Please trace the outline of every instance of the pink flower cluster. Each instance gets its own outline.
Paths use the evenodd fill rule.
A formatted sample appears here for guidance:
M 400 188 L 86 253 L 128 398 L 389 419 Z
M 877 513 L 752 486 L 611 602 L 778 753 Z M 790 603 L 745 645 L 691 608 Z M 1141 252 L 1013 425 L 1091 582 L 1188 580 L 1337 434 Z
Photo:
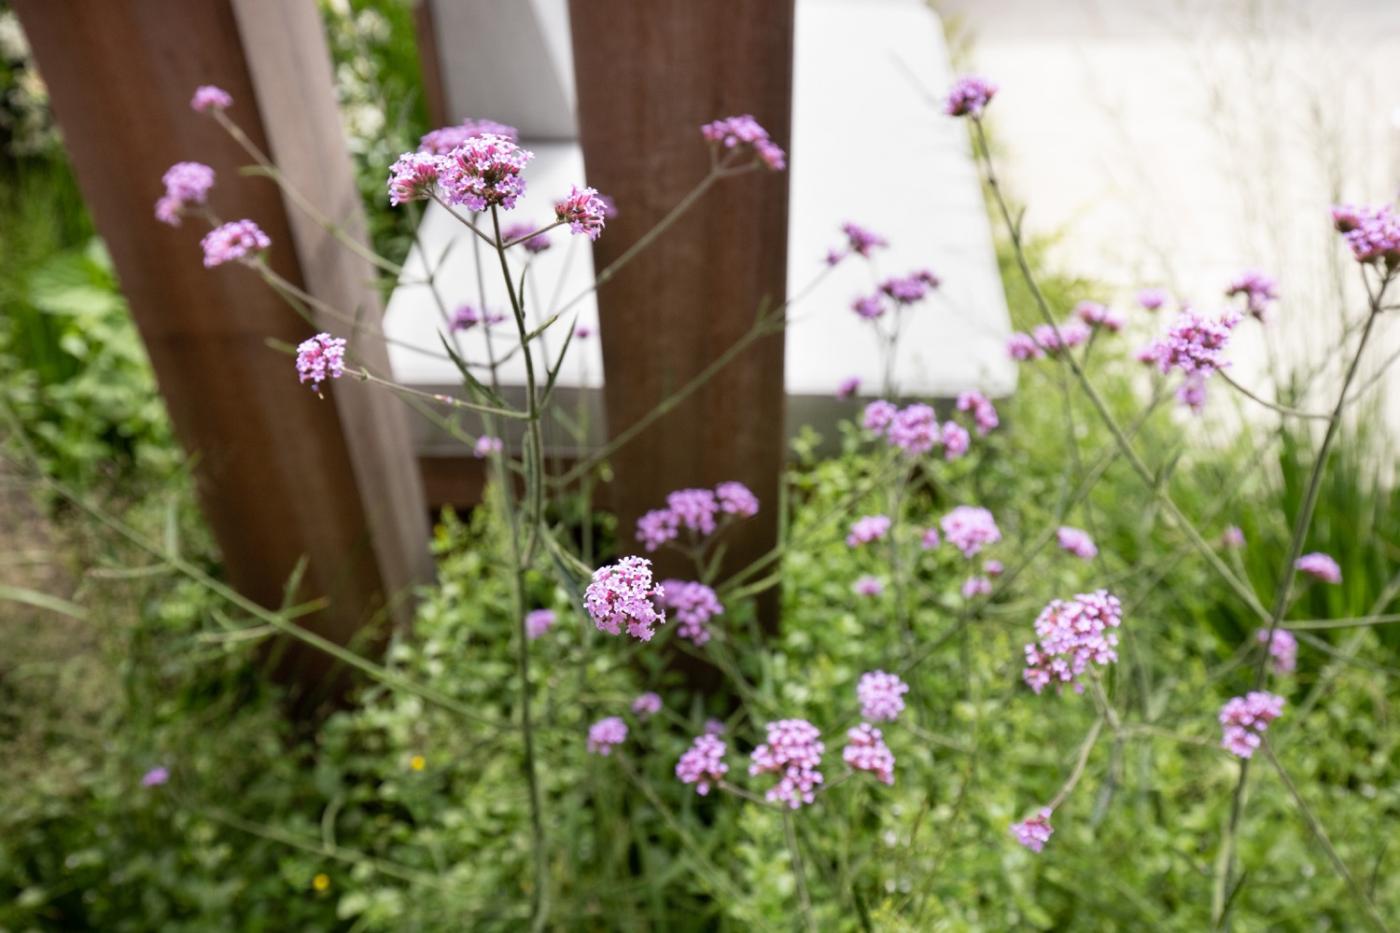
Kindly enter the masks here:
M 1068 553 L 1085 560 L 1090 560 L 1097 556 L 1098 550 L 1089 534 L 1083 530 L 1069 526 L 1061 526 L 1056 533 L 1059 546 Z
M 584 605 L 598 630 L 618 636 L 625 625 L 628 634 L 642 641 L 650 641 L 654 634 L 654 626 L 665 623 L 664 610 L 658 610 L 652 599 L 661 600 L 664 595 L 663 587 L 654 585 L 650 560 L 635 556 L 630 556 L 596 570 L 585 592 Z
M 226 223 L 210 231 L 201 241 L 204 257 L 203 263 L 206 268 L 212 268 L 227 262 L 240 260 L 252 253 L 267 249 L 271 246 L 271 241 L 253 220 L 244 219 Z
M 951 89 L 945 103 L 945 114 L 952 116 L 968 116 L 979 118 L 998 90 L 998 86 L 987 79 L 974 75 L 966 75 L 958 78 Z
M 675 770 L 676 776 L 685 784 L 695 784 L 697 794 L 703 796 L 708 794 L 712 786 L 722 781 L 729 769 L 724 760 L 727 749 L 726 744 L 709 731 L 697 737 L 690 748 L 680 757 Z
M 771 170 L 778 171 L 786 167 L 785 152 L 771 140 L 767 131 L 749 114 L 727 117 L 701 126 L 701 135 L 717 148 L 738 151 L 748 147 L 759 162 Z
M 419 151 L 434 155 L 444 155 L 471 139 L 486 135 L 493 135 L 514 141 L 518 140 L 518 130 L 514 127 L 488 120 L 466 119 L 461 124 L 435 129 L 421 137 Z
M 877 400 L 868 404 L 863 412 L 862 423 L 866 430 L 884 437 L 889 444 L 913 455 L 926 453 L 939 445 L 943 446 L 946 459 L 951 461 L 962 457 L 970 447 L 970 437 L 967 431 L 955 422 L 950 421 L 940 425 L 934 409 L 927 404 L 915 403 L 901 409 L 886 400 Z
M 855 581 L 852 587 L 857 596 L 874 597 L 881 595 L 884 591 L 885 585 L 882 579 L 871 575 L 863 575 Z
M 1101 303 L 1089 301 L 1082 301 L 1076 306 L 1075 313 L 1082 323 L 1092 328 L 1104 330 L 1113 333 L 1119 332 L 1125 324 L 1123 317 L 1119 314 Z
M 1330 556 L 1321 552 L 1314 552 L 1301 556 L 1295 563 L 1296 569 L 1320 581 L 1332 584 L 1339 584 L 1342 579 L 1341 569 L 1336 561 Z
M 475 458 L 483 459 L 499 453 L 503 450 L 503 442 L 501 438 L 487 435 L 477 437 L 473 451 Z
M 847 399 L 853 397 L 858 393 L 861 383 L 861 379 L 855 375 L 844 379 L 839 383 L 836 392 L 836 399 Z
M 615 716 L 602 719 L 592 725 L 588 731 L 587 750 L 591 753 L 608 756 L 613 748 L 626 740 L 628 733 L 628 726 L 621 718 Z
M 1046 356 L 1055 356 L 1086 343 L 1091 335 L 1090 327 L 1079 321 L 1070 321 L 1056 326 L 1045 324 L 1037 326 L 1030 335 L 1020 332 L 1013 333 L 1007 340 L 1007 349 L 1011 358 L 1022 362 L 1039 359 Z
M 1389 204 L 1377 206 L 1336 205 L 1331 212 L 1335 228 L 1342 234 L 1355 259 L 1361 263 L 1373 263 L 1382 260 L 1390 267 L 1400 264 L 1400 219 Z
M 712 587 L 699 582 L 669 579 L 660 583 L 664 594 L 661 598 L 662 605 L 671 612 L 678 625 L 676 636 L 690 640 L 695 646 L 703 646 L 712 638 L 708 626 L 710 619 L 725 612 Z
M 1262 742 L 1261 736 L 1268 728 L 1270 723 L 1281 715 L 1285 701 L 1282 697 L 1263 691 L 1253 691 L 1242 697 L 1235 697 L 1226 702 L 1219 713 L 1219 720 L 1222 726 L 1222 747 L 1240 758 L 1250 758 Z
M 893 785 L 894 779 L 895 757 L 884 741 L 881 730 L 867 723 L 862 723 L 847 732 L 848 743 L 844 749 L 842 757 L 846 764 L 854 770 L 869 772 L 886 785 Z
M 319 394 L 321 384 L 329 380 L 340 378 L 344 373 L 344 356 L 346 348 L 346 339 L 333 337 L 325 333 L 320 333 L 300 343 L 297 348 L 296 367 L 300 382 L 304 384 L 310 382 L 313 390 Z
M 533 157 L 533 153 L 520 147 L 508 137 L 487 134 L 468 139 L 441 158 L 438 182 L 449 202 L 462 205 L 473 211 L 484 211 L 489 207 L 513 208 L 526 187 L 522 174 L 524 167 Z
M 556 613 L 550 609 L 535 609 L 526 614 L 524 622 L 526 635 L 529 640 L 534 640 L 543 636 L 557 621 Z
M 824 781 L 819 769 L 825 748 L 818 730 L 807 720 L 789 719 L 771 722 L 767 726 L 767 741 L 754 749 L 749 770 L 750 775 L 769 774 L 778 776 L 778 782 L 766 792 L 765 797 L 769 802 L 782 802 L 794 810 L 815 800 L 815 787 Z
M 863 516 L 854 522 L 846 538 L 847 547 L 854 548 L 885 538 L 891 526 L 891 520 L 886 516 L 882 515 Z
M 1148 348 L 1147 355 L 1165 375 L 1175 369 L 1190 375 L 1194 374 L 1207 375 L 1228 365 L 1224 355 L 1231 334 L 1239 319 L 1238 315 L 1228 312 L 1215 320 L 1210 320 L 1189 309 L 1178 314 L 1165 335 Z
M 1298 644 L 1294 635 L 1285 629 L 1276 627 L 1271 637 L 1268 629 L 1257 630 L 1257 639 L 1261 644 L 1265 644 L 1272 659 L 1275 671 L 1280 674 L 1292 673 L 1296 668 L 1296 663 Z
M 547 234 L 542 233 L 531 236 L 535 229 L 534 225 L 526 223 L 518 223 L 506 227 L 502 232 L 502 238 L 505 243 L 521 245 L 528 253 L 539 254 L 549 249 L 551 244 Z
M 942 518 L 939 523 L 945 539 L 960 551 L 968 558 L 975 556 L 986 546 L 1001 541 L 1001 534 L 991 513 L 984 508 L 971 506 L 958 506 Z
M 574 234 L 585 234 L 591 241 L 596 240 L 604 228 L 607 215 L 606 205 L 595 189 L 591 187 L 580 187 L 576 185 L 571 188 L 569 195 L 555 204 L 556 218 L 559 222 L 567 223 Z
M 1080 594 L 1069 601 L 1053 600 L 1034 622 L 1039 641 L 1025 646 L 1026 667 L 1022 677 L 1037 695 L 1051 682 L 1072 683 L 1076 692 L 1082 692 L 1083 686 L 1079 679 L 1091 664 L 1105 665 L 1116 660 L 1117 629 L 1121 624 L 1121 603 L 1106 590 Z
M 971 390 L 961 393 L 956 399 L 956 410 L 971 413 L 979 436 L 985 436 L 999 426 L 999 417 L 994 405 L 982 392 L 975 390 Z
M 1040 853 L 1051 838 L 1053 831 L 1051 824 L 1052 809 L 1043 806 L 1036 815 L 1025 820 L 1011 825 L 1010 830 L 1020 844 L 1036 853 Z
M 853 222 L 848 221 L 842 224 L 841 229 L 846 238 L 847 250 L 842 250 L 834 248 L 828 251 L 825 262 L 833 267 L 848 255 L 853 254 L 868 258 L 874 249 L 888 247 L 888 242 L 884 237 Z
M 907 306 L 923 301 L 927 296 L 930 290 L 938 287 L 942 281 L 929 269 L 921 269 L 901 277 L 889 277 L 879 284 L 879 291 L 894 302 L 898 306 Z
M 191 108 L 198 112 L 207 112 L 213 110 L 224 110 L 233 105 L 233 98 L 224 90 L 214 85 L 204 85 L 196 88 L 190 104 Z
M 1244 296 L 1246 311 L 1262 323 L 1271 304 L 1278 299 L 1277 284 L 1273 278 L 1257 270 L 1246 270 L 1231 281 L 1225 292 L 1227 297 Z
M 667 508 L 649 511 L 637 520 L 636 536 L 648 551 L 653 551 L 662 545 L 677 538 L 682 527 L 697 536 L 708 536 L 716 531 L 721 520 L 750 517 L 758 513 L 759 503 L 753 493 L 742 483 L 731 481 L 718 484 L 713 490 L 700 488 L 683 489 L 667 494 Z
M 179 162 L 171 166 L 161 178 L 166 192 L 156 203 L 154 212 L 157 219 L 171 226 L 180 226 L 181 210 L 192 204 L 204 204 L 215 181 L 215 171 L 206 164 L 195 162 Z
M 631 705 L 632 712 L 644 720 L 661 711 L 662 705 L 661 697 L 655 692 L 647 691 L 636 697 Z
M 1155 312 L 1165 305 L 1170 297 L 1165 290 L 1158 288 L 1147 288 L 1138 292 L 1137 297 L 1138 304 L 1146 311 Z
M 905 707 L 903 696 L 909 691 L 909 687 L 899 676 L 880 670 L 864 673 L 858 682 L 856 691 L 863 719 L 875 721 L 894 721 Z
M 991 581 L 985 576 L 972 576 L 965 580 L 961 588 L 961 593 L 964 599 L 972 599 L 979 596 L 991 595 L 992 589 Z
M 402 154 L 391 166 L 388 187 L 390 204 L 395 207 L 410 201 L 429 199 L 438 186 L 444 162 L 440 156 L 421 151 Z
M 1221 538 L 1221 542 L 1224 547 L 1235 549 L 1242 548 L 1245 544 L 1245 538 L 1241 529 L 1238 526 L 1232 525 L 1226 528 L 1222 534 Z

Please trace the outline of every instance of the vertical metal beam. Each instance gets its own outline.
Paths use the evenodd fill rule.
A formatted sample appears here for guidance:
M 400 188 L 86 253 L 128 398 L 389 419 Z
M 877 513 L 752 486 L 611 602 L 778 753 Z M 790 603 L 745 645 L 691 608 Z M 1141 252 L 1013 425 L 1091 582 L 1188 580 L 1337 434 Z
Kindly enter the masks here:
M 604 267 L 660 219 L 705 174 L 710 160 L 698 126 L 719 117 L 749 112 L 784 146 L 790 138 L 794 0 L 647 0 L 572 0 L 571 11 L 580 128 L 589 184 L 616 198 L 620 213 L 595 246 L 598 269 Z M 599 293 L 609 431 L 623 431 L 745 334 L 764 302 L 771 307 L 784 301 L 787 245 L 788 189 L 786 173 L 759 172 L 723 183 Z M 661 505 L 669 489 L 736 479 L 749 485 L 764 503 L 760 516 L 743 523 L 728 552 L 730 566 L 742 566 L 772 548 L 777 539 L 779 482 L 784 452 L 784 339 L 780 333 L 756 343 L 684 404 L 660 420 L 616 455 L 618 510 L 626 535 L 641 512 Z
M 150 213 L 163 169 L 179 159 L 207 162 L 219 173 L 211 204 L 220 216 L 254 218 L 272 239 L 271 267 L 323 300 L 377 322 L 381 313 L 371 269 L 290 205 L 271 182 L 237 173 L 249 160 L 213 121 L 189 110 L 194 86 L 216 83 L 236 99 L 230 114 L 322 211 L 353 236 L 363 237 L 364 221 L 337 113 L 328 52 L 314 0 L 148 0 L 114 3 L 73 0 L 19 0 L 16 5 L 46 81 L 84 197 L 110 250 L 178 434 L 193 457 L 202 507 L 216 537 L 233 584 L 263 605 L 277 605 L 288 576 L 303 555 L 309 560 L 303 595 L 329 596 L 331 605 L 302 624 L 343 644 L 376 618 L 409 621 L 408 588 L 431 575 L 422 489 L 399 402 L 347 378 L 331 385 L 321 400 L 295 381 L 290 358 L 267 347 L 268 338 L 292 344 L 312 333 L 249 269 L 230 265 L 206 271 L 201 264 L 201 224 L 189 219 L 177 230 L 156 223 Z M 299 645 L 288 645 L 277 673 L 307 698 L 325 695 L 334 671 L 327 657 Z M 372 366 L 385 367 L 383 341 L 362 332 L 353 342 L 356 354 Z

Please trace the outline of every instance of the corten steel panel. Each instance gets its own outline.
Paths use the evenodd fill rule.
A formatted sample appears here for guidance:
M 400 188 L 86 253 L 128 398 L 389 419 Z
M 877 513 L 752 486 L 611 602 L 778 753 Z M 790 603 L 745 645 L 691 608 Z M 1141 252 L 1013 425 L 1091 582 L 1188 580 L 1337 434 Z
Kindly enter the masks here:
M 233 264 L 204 270 L 199 243 L 204 224 L 192 218 L 172 229 L 151 217 L 163 169 L 178 160 L 206 161 L 219 175 L 210 203 L 220 216 L 254 218 L 274 241 L 269 262 L 280 273 L 323 299 L 377 322 L 380 312 L 370 269 L 286 203 L 272 182 L 237 174 L 249 160 L 211 119 L 188 108 L 196 84 L 223 86 L 236 100 L 229 113 L 264 151 L 271 151 L 321 210 L 361 237 L 364 223 L 337 115 L 328 54 L 314 0 L 145 0 L 119 3 L 71 0 L 20 0 L 16 5 L 40 65 L 83 193 L 113 258 L 178 434 L 194 458 L 200 498 L 235 586 L 262 605 L 277 606 L 287 577 L 304 554 L 310 561 L 302 596 L 330 596 L 332 606 L 301 623 L 343 644 L 387 610 L 399 624 L 409 620 L 408 588 L 431 575 L 422 489 L 399 402 L 350 379 L 333 383 L 322 400 L 296 381 L 290 357 L 267 347 L 268 338 L 294 344 L 313 332 L 252 271 Z M 282 653 L 277 673 L 307 698 L 325 693 L 334 669 L 326 657 L 297 643 Z M 383 343 L 360 333 L 355 352 L 372 366 L 386 366 Z
M 590 185 L 615 198 L 620 212 L 594 247 L 597 268 L 603 268 L 656 223 L 709 169 L 709 154 L 698 127 L 719 117 L 750 112 L 784 148 L 790 137 L 794 12 L 792 0 L 706 0 L 575 0 L 570 4 L 581 138 Z M 747 332 L 762 304 L 779 305 L 785 296 L 788 195 L 787 174 L 762 171 L 720 182 L 680 222 L 599 291 L 608 424 L 612 433 L 623 431 Z M 778 493 L 784 450 L 784 338 L 778 333 L 756 343 L 688 400 L 615 455 L 617 508 L 627 540 L 639 514 L 662 505 L 669 490 L 738 479 L 761 498 L 762 512 L 731 532 L 728 567 L 740 568 L 776 545 Z M 687 566 L 662 555 L 659 571 L 685 573 Z M 765 615 L 772 620 L 776 603 L 770 600 Z

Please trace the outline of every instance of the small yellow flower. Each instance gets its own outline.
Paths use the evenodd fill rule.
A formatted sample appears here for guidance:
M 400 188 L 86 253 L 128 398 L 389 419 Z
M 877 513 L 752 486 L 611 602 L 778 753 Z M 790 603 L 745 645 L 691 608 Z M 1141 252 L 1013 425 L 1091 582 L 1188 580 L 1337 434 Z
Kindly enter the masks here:
M 423 771 L 426 765 L 426 760 L 424 756 L 420 755 L 415 755 L 411 757 L 409 764 L 412 770 L 417 771 Z
M 325 892 L 331 887 L 331 880 L 327 874 L 323 873 L 317 873 L 312 880 L 312 887 L 318 892 Z

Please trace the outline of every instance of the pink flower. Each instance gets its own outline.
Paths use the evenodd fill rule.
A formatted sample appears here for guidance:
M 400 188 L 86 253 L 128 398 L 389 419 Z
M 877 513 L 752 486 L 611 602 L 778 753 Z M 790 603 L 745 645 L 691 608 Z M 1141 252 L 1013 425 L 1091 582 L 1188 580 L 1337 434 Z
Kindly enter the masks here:
M 198 112 L 207 112 L 211 110 L 225 110 L 233 104 L 233 99 L 227 92 L 217 86 L 209 85 L 204 85 L 196 88 L 190 104 L 193 109 Z
M 884 583 L 880 578 L 869 575 L 865 575 L 858 578 L 853 585 L 853 591 L 858 595 L 869 597 L 881 596 L 884 590 Z
M 172 226 L 178 226 L 180 222 L 180 210 L 191 204 L 205 204 L 208 194 L 215 182 L 215 172 L 211 167 L 199 162 L 179 162 L 171 166 L 164 174 L 162 180 L 166 193 L 157 201 L 155 213 L 158 219 Z
M 1001 561 L 993 559 L 986 561 L 983 567 L 985 573 L 990 577 L 999 577 L 1004 571 L 1004 566 Z
M 722 513 L 743 518 L 755 516 L 759 510 L 759 501 L 749 488 L 742 483 L 735 481 L 726 481 L 715 486 L 715 494 Z
M 991 513 L 984 508 L 969 506 L 958 506 L 940 520 L 940 526 L 946 539 L 962 552 L 965 557 L 971 558 L 981 551 L 983 547 L 1001 541 L 1001 534 Z
M 710 619 L 725 612 L 712 587 L 699 582 L 669 579 L 660 583 L 664 594 L 660 603 L 671 612 L 678 625 L 676 636 L 687 639 L 697 646 L 703 646 L 712 638 L 708 626 Z
M 982 392 L 975 390 L 970 390 L 962 393 L 957 397 L 956 404 L 957 411 L 971 412 L 979 436 L 984 436 L 999 426 L 999 419 L 998 414 L 992 402 Z
M 1276 280 L 1257 270 L 1246 270 L 1230 282 L 1225 292 L 1227 297 L 1244 296 L 1246 311 L 1260 321 L 1264 321 L 1268 309 L 1278 297 Z
M 1098 550 L 1088 533 L 1080 529 L 1069 526 L 1061 526 L 1056 533 L 1057 539 L 1060 547 L 1068 553 L 1085 560 L 1090 560 L 1097 556 Z
M 1032 336 L 1034 341 L 1046 355 L 1057 356 L 1066 351 L 1087 342 L 1091 334 L 1089 326 L 1077 321 L 1072 321 L 1056 326 L 1048 324 L 1040 325 L 1033 330 Z
M 1169 298 L 1168 293 L 1160 288 L 1149 288 L 1138 291 L 1137 300 L 1139 305 L 1146 311 L 1155 312 L 1165 305 Z
M 675 516 L 680 526 L 703 535 L 714 533 L 719 508 L 717 498 L 711 489 L 692 488 L 673 491 L 667 497 L 667 507 Z
M 1052 810 L 1047 807 L 1042 807 L 1036 815 L 1021 822 L 1011 825 L 1010 830 L 1020 844 L 1036 853 L 1041 852 L 1053 833 L 1051 822 Z
M 1218 319 L 1210 320 L 1190 310 L 1183 310 L 1174 320 L 1165 335 L 1153 344 L 1148 353 L 1164 375 L 1175 369 L 1189 375 L 1194 374 L 1207 375 L 1228 365 L 1224 355 L 1231 333 L 1239 320 L 1238 316 L 1228 312 Z
M 1296 569 L 1321 581 L 1332 584 L 1338 584 L 1343 580 L 1340 568 L 1336 561 L 1329 555 L 1319 552 L 1314 552 L 1301 556 L 1295 563 Z
M 1231 525 L 1226 528 L 1222 534 L 1221 538 L 1221 542 L 1224 547 L 1235 549 L 1242 548 L 1245 544 L 1245 538 L 1241 529 L 1237 526 Z
M 615 716 L 605 718 L 593 724 L 588 731 L 587 750 L 591 753 L 608 756 L 613 748 L 626 740 L 628 733 L 628 725 L 620 718 Z
M 471 305 L 463 304 L 456 308 L 450 320 L 449 327 L 452 332 L 466 331 L 481 323 L 483 316 Z
M 157 766 L 147 771 L 143 776 L 141 780 L 141 786 L 149 788 L 163 785 L 168 782 L 170 776 L 167 768 L 163 766 Z
M 614 635 L 619 635 L 625 625 L 628 634 L 642 641 L 650 641 L 654 634 L 654 626 L 665 623 L 665 611 L 658 611 L 651 599 L 661 600 L 664 596 L 663 587 L 653 585 L 651 562 L 641 557 L 631 556 L 622 558 L 617 563 L 597 569 L 585 593 L 584 606 L 599 630 Z
M 852 770 L 870 772 L 887 785 L 892 785 L 894 781 L 895 758 L 885 743 L 881 730 L 867 723 L 862 723 L 847 732 L 848 743 L 843 752 L 843 760 Z
M 678 537 L 679 522 L 675 513 L 668 509 L 650 510 L 637 520 L 636 538 L 648 552 L 654 551 L 667 542 Z
M 484 211 L 489 207 L 513 208 L 527 187 L 521 174 L 525 166 L 533 157 L 533 153 L 518 146 L 510 138 L 486 134 L 467 140 L 441 159 L 439 181 L 448 202 L 465 206 L 474 211 Z
M 1106 590 L 1078 595 L 1068 602 L 1053 600 L 1034 622 L 1039 641 L 1025 646 L 1026 666 L 1022 677 L 1037 695 L 1051 682 L 1072 683 L 1076 692 L 1082 692 L 1083 686 L 1079 679 L 1092 663 L 1102 666 L 1116 661 L 1117 629 L 1121 624 L 1121 603 Z
M 1093 328 L 1102 329 L 1112 333 L 1118 333 L 1126 323 L 1121 316 L 1104 305 L 1096 302 L 1082 301 L 1076 307 L 1075 313 L 1083 323 Z
M 641 694 L 635 698 L 631 705 L 632 712 L 644 720 L 659 712 L 662 707 L 661 697 L 655 692 L 648 691 Z
M 525 628 L 527 637 L 530 641 L 537 639 L 545 634 L 557 621 L 556 613 L 550 609 L 537 609 L 527 613 L 525 620 Z
M 401 155 L 390 167 L 390 176 L 387 184 L 390 205 L 397 206 L 410 201 L 429 199 L 439 183 L 445 161 L 437 156 L 422 152 L 409 152 Z
M 676 776 L 683 784 L 695 784 L 697 794 L 704 796 L 708 794 L 712 786 L 721 782 L 729 769 L 724 760 L 727 748 L 725 743 L 709 731 L 693 740 L 692 747 L 682 755 L 675 769 Z
M 842 226 L 842 232 L 846 236 L 849 249 L 854 253 L 864 257 L 869 257 L 873 249 L 889 247 L 888 241 L 883 237 L 853 222 L 846 221 Z
M 1340 205 L 1332 207 L 1332 215 L 1336 228 L 1342 234 L 1354 257 L 1359 263 L 1374 263 L 1382 259 L 1389 267 L 1400 263 L 1400 219 L 1389 204 L 1377 206 L 1352 206 Z
M 980 118 L 986 106 L 992 99 L 998 90 L 998 86 L 984 78 L 974 75 L 966 75 L 958 78 L 952 87 L 947 98 L 944 109 L 946 114 L 952 116 L 970 116 L 974 118 Z
M 767 131 L 750 115 L 745 114 L 717 120 L 701 127 L 702 136 L 718 149 L 741 152 L 747 149 L 751 150 L 756 159 L 770 170 L 779 171 L 786 167 L 784 151 L 771 140 Z
M 725 724 L 720 720 L 714 718 L 706 719 L 704 726 L 704 733 L 708 735 L 712 735 L 716 736 L 724 734 L 727 730 Z
M 297 348 L 296 367 L 300 382 L 304 384 L 310 382 L 313 390 L 319 394 L 321 383 L 341 377 L 344 373 L 344 356 L 346 348 L 346 340 L 321 333 L 302 342 Z
M 899 411 L 897 407 L 888 401 L 882 399 L 868 403 L 863 412 L 862 425 L 865 430 L 878 434 L 886 431 Z
M 204 236 L 201 242 L 204 254 L 204 267 L 212 268 L 227 262 L 243 259 L 250 253 L 268 249 L 272 242 L 254 221 L 244 219 L 226 223 L 212 230 Z
M 861 383 L 861 378 L 852 376 L 842 380 L 837 389 L 836 396 L 839 399 L 845 399 L 853 397 L 858 393 Z
M 1297 640 L 1292 633 L 1282 628 L 1275 628 L 1271 639 L 1268 629 L 1257 630 L 1257 640 L 1262 644 L 1267 644 L 1269 653 L 1273 659 L 1275 671 L 1280 674 L 1292 673 L 1296 668 Z
M 942 542 L 937 528 L 933 527 L 929 527 L 922 532 L 921 541 L 921 547 L 925 550 L 932 550 L 938 548 Z
M 557 221 L 568 223 L 571 231 L 575 234 L 584 234 L 592 241 L 598 238 L 605 226 L 606 212 L 604 203 L 594 188 L 590 187 L 580 188 L 576 185 L 571 188 L 569 195 L 555 204 L 556 216 Z
M 593 333 L 593 329 L 585 325 L 578 325 L 574 331 L 575 338 L 580 340 L 589 338 Z
M 815 800 L 815 787 L 824 781 L 819 769 L 824 748 L 819 731 L 809 722 L 798 719 L 771 721 L 767 726 L 767 741 L 753 750 L 749 775 L 770 774 L 778 776 L 778 783 L 766 792 L 765 797 L 769 802 L 782 802 L 794 810 Z
M 435 129 L 421 137 L 419 151 L 434 155 L 445 155 L 468 140 L 486 135 L 493 135 L 514 141 L 518 141 L 518 132 L 516 128 L 489 120 L 466 119 L 462 124 Z
M 901 448 L 907 453 L 916 455 L 928 452 L 937 444 L 943 441 L 944 437 L 936 420 L 936 413 L 931 406 L 916 402 L 898 411 L 887 429 L 886 436 L 889 444 Z
M 990 580 L 983 576 L 973 576 L 965 580 L 960 591 L 964 599 L 972 599 L 978 596 L 989 595 L 992 591 L 992 586 Z
M 484 435 L 477 438 L 474 448 L 474 456 L 480 459 L 484 459 L 494 454 L 499 454 L 503 449 L 503 442 L 501 438 L 493 436 Z
M 880 318 L 885 314 L 886 310 L 882 297 L 879 293 L 855 299 L 850 307 L 860 317 L 867 320 L 875 320 Z
M 965 428 L 953 421 L 943 423 L 941 435 L 945 459 L 949 461 L 959 459 L 966 454 L 970 447 L 970 436 Z
M 1253 691 L 1242 697 L 1235 697 L 1226 702 L 1219 713 L 1219 720 L 1222 726 L 1222 747 L 1240 758 L 1250 758 L 1262 742 L 1262 735 L 1268 728 L 1270 723 L 1281 715 L 1285 701 L 1282 697 L 1263 691 Z
M 515 243 L 530 253 L 539 254 L 550 248 L 550 241 L 547 234 L 542 233 L 531 236 L 535 228 L 533 224 L 523 223 L 508 225 L 502 232 L 502 240 L 507 244 Z
M 1046 354 L 1030 335 L 1022 332 L 1015 332 L 1007 339 L 1007 353 L 1013 360 L 1024 362 L 1041 358 Z
M 894 277 L 886 279 L 879 285 L 880 292 L 894 302 L 897 307 L 905 307 L 924 301 L 930 290 L 941 284 L 939 278 L 928 270 L 920 270 L 903 277 Z
M 855 548 L 884 538 L 891 526 L 891 521 L 887 516 L 881 515 L 860 517 L 852 525 L 850 531 L 846 538 L 846 543 L 849 548 Z
M 875 670 L 862 675 L 856 687 L 857 698 L 860 704 L 862 718 L 873 721 L 894 721 L 905 707 L 903 697 L 909 690 L 908 686 L 899 676 L 880 670 Z

